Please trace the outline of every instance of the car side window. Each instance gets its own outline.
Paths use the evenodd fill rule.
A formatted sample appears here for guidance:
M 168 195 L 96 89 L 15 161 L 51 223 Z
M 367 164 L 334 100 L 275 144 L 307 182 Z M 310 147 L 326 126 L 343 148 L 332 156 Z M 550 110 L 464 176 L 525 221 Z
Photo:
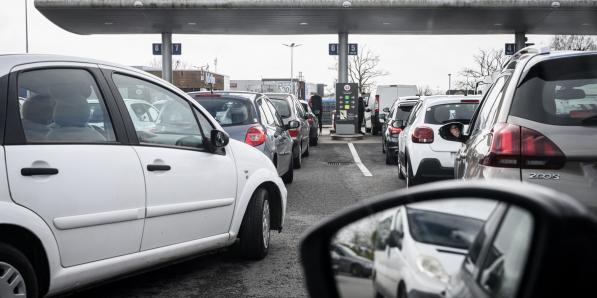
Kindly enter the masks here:
M 374 238 L 373 241 L 376 250 L 384 250 L 386 246 L 386 242 L 391 230 L 392 217 L 388 217 L 379 222 L 379 223 L 375 232 L 372 237 Z
M 296 108 L 298 118 L 303 118 L 305 117 L 305 113 L 303 109 L 301 104 L 298 101 L 294 100 L 293 101 Z
M 478 108 L 480 109 L 476 117 L 473 128 L 472 132 L 482 130 L 486 128 L 489 124 L 487 120 L 490 115 L 490 112 L 498 100 L 502 96 L 507 78 L 504 76 L 498 78 L 489 92 L 483 101 L 482 105 Z
M 195 114 L 195 116 L 199 122 L 202 131 L 205 138 L 209 139 L 211 135 L 211 131 L 216 128 L 211 124 L 211 123 L 197 108 L 193 107 L 193 110 Z
M 264 100 L 264 102 L 268 108 L 273 118 L 275 125 L 279 127 L 283 127 L 284 125 L 280 115 L 279 114 L 273 105 L 269 100 Z
M 493 242 L 486 257 L 480 276 L 480 283 L 482 287 L 494 297 L 516 297 L 525 266 L 532 239 L 533 231 L 533 216 L 526 210 L 512 205 L 507 212 L 501 225 L 496 237 Z
M 403 225 L 402 214 L 404 213 L 400 211 L 403 209 L 399 209 L 396 215 L 395 230 L 399 232 L 403 232 L 404 230 Z
M 261 114 L 262 120 L 264 120 L 266 124 L 274 126 L 275 124 L 273 117 L 273 116 L 267 107 L 264 102 L 264 99 L 260 99 L 256 101 L 259 112 Z
M 420 102 L 413 110 L 408 119 L 407 127 L 408 126 L 410 126 L 413 122 L 414 124 L 415 118 L 416 120 L 417 115 L 421 109 L 422 104 Z
M 88 71 L 81 69 L 41 69 L 28 71 L 19 74 L 18 79 L 19 94 L 26 96 L 19 98 L 21 103 L 20 107 L 21 121 L 25 137 L 28 143 L 108 143 L 116 141 L 112 123 L 106 108 L 104 100 L 94 78 Z
M 119 74 L 113 74 L 113 81 L 117 88 L 131 117 L 138 139 L 141 144 L 174 146 L 197 149 L 203 147 L 203 136 L 192 107 L 189 102 L 170 91 L 158 85 L 136 78 Z M 156 121 L 139 121 L 134 111 L 127 107 L 136 102 L 141 101 L 150 106 L 156 102 L 160 101 L 160 109 Z

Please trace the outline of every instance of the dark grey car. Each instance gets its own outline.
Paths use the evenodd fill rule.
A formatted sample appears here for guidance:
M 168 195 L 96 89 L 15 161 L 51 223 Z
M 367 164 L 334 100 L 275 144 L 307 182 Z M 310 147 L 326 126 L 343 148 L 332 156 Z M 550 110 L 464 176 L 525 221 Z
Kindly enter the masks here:
M 399 142 L 399 138 L 398 137 L 406 125 L 406 121 L 408 118 L 412 109 L 420 101 L 416 100 L 406 100 L 404 101 L 400 101 L 393 105 L 389 110 L 388 119 L 386 119 L 382 125 L 382 151 L 386 156 L 386 164 L 397 164 L 397 158 Z
M 597 184 L 594 179 L 597 175 L 597 52 L 568 52 L 552 53 L 536 49 L 526 49 L 514 55 L 494 82 L 472 119 L 469 129 L 456 139 L 449 131 L 450 124 L 443 127 L 440 133 L 444 138 L 464 142 L 456 156 L 455 173 L 457 179 L 494 178 L 510 179 L 543 185 L 569 194 L 593 210 L 597 210 Z
M 288 131 L 301 125 L 295 121 L 288 121 L 284 122 L 268 98 L 262 94 L 249 92 L 191 92 L 190 95 L 212 115 L 232 138 L 250 145 L 260 150 L 272 160 L 284 182 L 289 183 L 293 182 L 294 169 L 292 156 L 293 140 Z
M 289 129 L 288 131 L 293 139 L 294 143 L 293 153 L 294 163 L 294 167 L 298 169 L 302 166 L 302 157 L 309 155 L 310 124 L 307 120 L 307 115 L 300 102 L 294 95 L 282 93 L 267 93 L 266 95 L 271 101 L 284 121 L 284 124 L 288 124 L 292 121 L 297 121 L 300 123 L 300 127 Z

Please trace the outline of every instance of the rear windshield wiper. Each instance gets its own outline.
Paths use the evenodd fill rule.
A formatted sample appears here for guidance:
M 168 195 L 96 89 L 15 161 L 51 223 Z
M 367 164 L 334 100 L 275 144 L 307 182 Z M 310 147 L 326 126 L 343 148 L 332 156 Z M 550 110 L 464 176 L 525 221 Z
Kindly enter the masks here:
M 597 125 L 597 115 L 593 115 L 593 116 L 588 117 L 581 120 L 582 125 L 590 126 Z

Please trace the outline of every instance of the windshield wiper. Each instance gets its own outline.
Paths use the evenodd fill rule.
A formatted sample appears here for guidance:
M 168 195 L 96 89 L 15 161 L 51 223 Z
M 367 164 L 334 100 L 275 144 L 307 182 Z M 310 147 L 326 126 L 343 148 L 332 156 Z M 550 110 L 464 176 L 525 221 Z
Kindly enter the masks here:
M 588 117 L 581 120 L 582 125 L 590 126 L 597 125 L 597 115 L 593 115 L 593 116 Z

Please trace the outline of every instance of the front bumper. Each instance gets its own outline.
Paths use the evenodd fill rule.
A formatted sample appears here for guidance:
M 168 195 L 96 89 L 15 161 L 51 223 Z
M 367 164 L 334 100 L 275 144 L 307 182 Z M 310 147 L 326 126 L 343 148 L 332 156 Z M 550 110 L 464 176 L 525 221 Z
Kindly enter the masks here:
M 443 167 L 438 159 L 432 158 L 424 158 L 420 163 L 415 178 L 419 180 L 428 181 L 434 181 L 441 180 L 454 179 L 454 167 Z

